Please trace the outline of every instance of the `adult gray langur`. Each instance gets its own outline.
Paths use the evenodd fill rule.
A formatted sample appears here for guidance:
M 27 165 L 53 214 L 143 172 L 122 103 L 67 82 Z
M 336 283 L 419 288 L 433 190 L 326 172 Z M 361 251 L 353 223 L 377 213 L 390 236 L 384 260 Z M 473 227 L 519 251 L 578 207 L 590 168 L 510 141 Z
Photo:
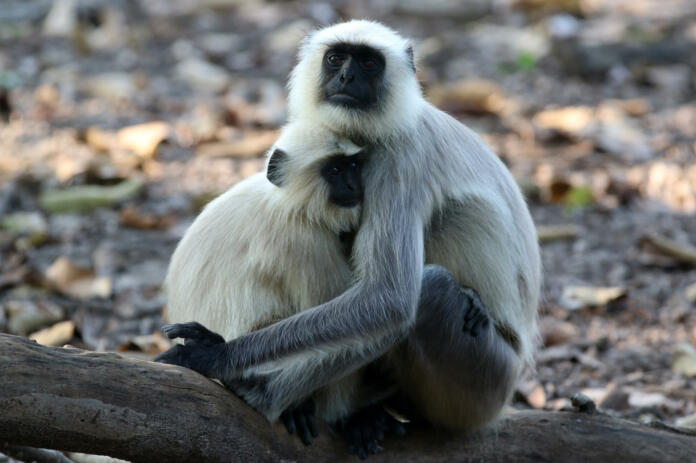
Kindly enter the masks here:
M 312 33 L 304 42 L 290 80 L 289 120 L 325 126 L 359 145 L 370 145 L 369 161 L 363 173 L 364 191 L 361 220 L 352 250 L 355 278 L 353 286 L 329 301 L 223 344 L 181 346 L 172 362 L 189 367 L 209 376 L 229 381 L 258 376 L 268 379 L 244 398 L 273 420 L 289 405 L 370 363 L 391 373 L 401 394 L 406 395 L 420 414 L 434 424 L 451 429 L 476 429 L 494 420 L 510 397 L 523 365 L 532 365 L 537 332 L 537 313 L 541 281 L 540 258 L 535 229 L 523 197 L 508 170 L 475 133 L 424 100 L 416 76 L 411 44 L 391 29 L 371 21 L 350 21 Z M 360 452 L 373 451 L 380 436 L 367 426 L 353 442 Z M 167 334 L 196 339 L 173 325 Z

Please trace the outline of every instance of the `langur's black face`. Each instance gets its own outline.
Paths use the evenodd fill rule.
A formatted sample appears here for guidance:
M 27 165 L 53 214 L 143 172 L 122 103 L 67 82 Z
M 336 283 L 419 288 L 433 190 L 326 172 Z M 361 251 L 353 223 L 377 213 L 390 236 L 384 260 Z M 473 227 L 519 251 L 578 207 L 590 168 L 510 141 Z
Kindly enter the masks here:
M 339 154 L 330 157 L 319 165 L 319 174 L 329 186 L 329 202 L 343 208 L 351 208 L 361 204 L 363 197 L 361 171 L 365 155 L 361 152 L 351 156 Z M 267 167 L 266 175 L 269 181 L 280 188 L 285 185 L 284 168 L 288 159 L 287 153 L 280 149 L 275 149 L 272 154 Z
M 340 207 L 347 208 L 351 208 L 357 206 L 362 202 L 363 194 L 361 175 L 362 158 L 359 154 L 351 156 L 337 155 L 330 158 L 321 166 L 320 173 L 329 186 L 329 198 L 330 202 Z
M 366 110 L 379 105 L 384 89 L 384 83 L 385 59 L 381 52 L 369 46 L 341 43 L 337 43 L 329 48 L 324 56 L 322 67 L 321 87 L 324 100 L 331 104 L 353 109 Z

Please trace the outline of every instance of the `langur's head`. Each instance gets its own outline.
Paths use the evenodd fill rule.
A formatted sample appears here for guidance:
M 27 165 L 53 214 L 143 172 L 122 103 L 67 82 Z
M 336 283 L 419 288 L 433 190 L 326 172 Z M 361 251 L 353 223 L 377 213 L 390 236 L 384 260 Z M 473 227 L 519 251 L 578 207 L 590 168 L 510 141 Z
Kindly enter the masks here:
M 311 222 L 320 223 L 338 231 L 346 230 L 355 227 L 359 218 L 363 195 L 362 180 L 362 166 L 365 157 L 362 149 L 348 140 L 338 136 L 327 128 L 303 121 L 289 124 L 283 129 L 282 134 L 269 153 L 266 174 L 269 181 L 278 187 L 278 197 L 282 204 L 281 209 L 289 212 L 299 219 L 308 218 Z
M 308 36 L 300 48 L 299 61 L 292 73 L 289 84 L 289 120 L 309 120 L 324 124 L 340 134 L 367 142 L 392 136 L 412 126 L 419 112 L 418 107 L 423 102 L 421 91 L 415 75 L 413 51 L 410 42 L 382 24 L 364 20 L 354 20 L 322 29 Z

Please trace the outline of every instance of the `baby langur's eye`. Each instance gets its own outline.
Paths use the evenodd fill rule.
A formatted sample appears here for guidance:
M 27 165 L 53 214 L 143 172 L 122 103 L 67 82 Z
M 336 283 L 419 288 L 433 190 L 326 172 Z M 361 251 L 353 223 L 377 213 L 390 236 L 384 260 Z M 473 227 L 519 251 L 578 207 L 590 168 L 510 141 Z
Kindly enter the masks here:
M 332 167 L 329 172 L 330 175 L 335 176 L 340 174 L 340 169 L 337 167 Z
M 358 166 L 356 162 L 354 161 L 350 163 L 350 167 L 354 169 L 356 169 Z
M 345 55 L 338 53 L 330 53 L 327 57 L 327 61 L 330 65 L 337 66 L 342 64 L 345 60 Z

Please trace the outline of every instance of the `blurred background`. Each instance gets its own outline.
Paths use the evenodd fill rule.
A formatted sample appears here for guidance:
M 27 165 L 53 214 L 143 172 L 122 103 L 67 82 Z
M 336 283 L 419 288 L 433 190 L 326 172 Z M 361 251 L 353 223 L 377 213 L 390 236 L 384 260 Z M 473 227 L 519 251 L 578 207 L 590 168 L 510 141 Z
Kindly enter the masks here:
M 569 407 L 569 397 L 579 390 L 616 415 L 696 429 L 696 167 L 696 3 L 692 0 L 377 0 L 308 2 L 248 0 L 0 0 L 0 331 L 32 337 L 43 343 L 150 356 L 168 346 L 158 333 L 165 300 L 161 286 L 172 250 L 201 207 L 213 197 L 263 167 L 263 153 L 274 141 L 285 118 L 285 85 L 300 39 L 317 27 L 350 18 L 378 19 L 414 40 L 420 79 L 428 99 L 480 133 L 512 171 L 528 197 L 542 242 L 546 284 L 541 316 L 543 339 L 536 374 L 528 373 L 520 384 L 513 405 L 557 410 Z

